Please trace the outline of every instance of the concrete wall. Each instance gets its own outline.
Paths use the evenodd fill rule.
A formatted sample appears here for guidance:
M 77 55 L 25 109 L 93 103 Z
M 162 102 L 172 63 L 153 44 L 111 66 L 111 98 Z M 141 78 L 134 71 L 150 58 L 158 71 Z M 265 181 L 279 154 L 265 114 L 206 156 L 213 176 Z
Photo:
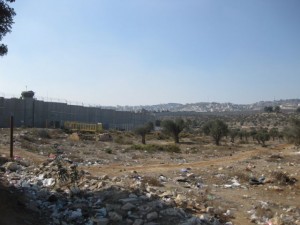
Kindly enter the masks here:
M 62 126 L 64 121 L 74 121 L 90 123 L 102 123 L 106 129 L 118 129 L 131 130 L 150 121 L 154 121 L 154 117 L 150 115 L 141 113 L 127 112 L 116 111 L 114 110 L 80 106 L 76 105 L 69 105 L 65 103 L 46 102 L 37 100 L 30 98 L 17 99 L 15 98 L 10 99 L 0 98 L 0 127 L 2 128 L 9 127 L 10 116 L 14 115 L 15 126 L 19 127 L 23 126 L 28 127 L 37 127 L 41 128 L 50 127 L 55 127 L 57 128 Z

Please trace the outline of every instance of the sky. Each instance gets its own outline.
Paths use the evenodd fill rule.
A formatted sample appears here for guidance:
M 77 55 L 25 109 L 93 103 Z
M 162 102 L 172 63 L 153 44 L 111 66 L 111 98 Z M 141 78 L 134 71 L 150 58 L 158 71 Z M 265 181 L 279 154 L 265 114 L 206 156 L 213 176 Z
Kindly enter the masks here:
M 300 0 L 140 0 L 62 0 L 58 1 L 38 0 L 17 0 L 12 6 L 17 13 L 12 31 L 3 38 L 2 42 L 8 45 L 8 54 L 0 59 L 0 97 L 19 96 L 23 90 L 35 91 L 36 97 L 46 99 L 59 99 L 65 101 L 107 106 L 126 105 L 148 105 L 168 103 L 227 102 L 242 104 L 248 104 L 260 101 L 300 98 Z

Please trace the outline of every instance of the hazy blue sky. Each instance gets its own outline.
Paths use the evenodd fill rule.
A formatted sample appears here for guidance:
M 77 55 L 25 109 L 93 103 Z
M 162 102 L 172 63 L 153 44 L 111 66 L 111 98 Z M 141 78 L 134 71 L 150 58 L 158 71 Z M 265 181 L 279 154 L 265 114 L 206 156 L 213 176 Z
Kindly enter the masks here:
M 13 5 L 17 14 L 12 32 L 2 40 L 8 45 L 9 51 L 7 56 L 0 58 L 0 95 L 14 94 L 18 96 L 26 88 L 35 91 L 37 96 L 65 99 L 73 101 L 103 105 L 141 105 L 173 102 L 182 103 L 191 103 L 205 101 L 244 103 L 251 103 L 261 100 L 300 98 L 300 0 L 294 0 L 87 0 L 61 0 L 57 1 L 41 0 L 17 0 Z

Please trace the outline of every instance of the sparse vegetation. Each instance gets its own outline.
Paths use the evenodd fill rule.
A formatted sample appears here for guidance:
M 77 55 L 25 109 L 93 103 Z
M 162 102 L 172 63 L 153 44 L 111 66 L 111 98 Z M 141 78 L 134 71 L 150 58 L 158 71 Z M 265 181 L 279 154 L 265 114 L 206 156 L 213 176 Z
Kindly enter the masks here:
M 150 133 L 154 128 L 154 126 L 152 122 L 150 122 L 142 126 L 138 127 L 135 129 L 135 133 L 141 136 L 142 138 L 142 144 L 146 144 L 146 134 Z
M 295 119 L 295 118 L 290 121 L 290 125 L 287 128 L 286 127 L 284 132 L 287 139 L 290 143 L 293 143 L 297 145 L 300 145 L 300 119 Z
M 175 143 L 179 143 L 179 134 L 182 132 L 186 125 L 183 119 L 176 119 L 175 121 L 171 120 L 166 120 L 162 122 L 163 131 L 167 134 L 171 135 L 174 139 Z
M 220 145 L 221 138 L 227 135 L 229 130 L 228 131 L 228 126 L 226 123 L 221 120 L 217 119 L 217 120 L 210 121 L 205 124 L 203 128 L 203 130 L 206 135 L 210 135 L 213 139 L 216 145 Z
M 146 145 L 133 145 L 127 150 L 140 150 L 150 152 L 154 152 L 158 151 L 169 152 L 179 153 L 181 151 L 179 147 L 176 145 L 161 145 L 153 144 L 150 144 Z

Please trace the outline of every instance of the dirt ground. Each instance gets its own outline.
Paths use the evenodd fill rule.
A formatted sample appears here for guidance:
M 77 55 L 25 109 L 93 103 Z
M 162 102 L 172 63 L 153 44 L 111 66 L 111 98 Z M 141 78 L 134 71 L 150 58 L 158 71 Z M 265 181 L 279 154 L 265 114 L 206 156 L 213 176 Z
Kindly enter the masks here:
M 187 169 L 192 173 L 199 176 L 213 198 L 211 203 L 215 207 L 221 207 L 232 210 L 233 214 L 231 221 L 236 225 L 242 225 L 253 224 L 249 218 L 249 212 L 253 207 L 261 202 L 266 202 L 271 208 L 273 215 L 280 215 L 286 213 L 290 209 L 300 209 L 300 150 L 294 146 L 281 141 L 269 141 L 267 147 L 262 147 L 251 141 L 246 144 L 232 144 L 225 142 L 220 146 L 215 146 L 204 141 L 198 142 L 185 137 L 179 145 L 182 153 L 151 152 L 129 149 L 134 144 L 139 143 L 138 137 L 123 135 L 133 143 L 117 143 L 113 141 L 105 142 L 89 140 L 70 140 L 68 134 L 56 131 L 50 131 L 51 138 L 39 137 L 35 130 L 25 130 L 19 129 L 15 132 L 14 155 L 27 160 L 36 165 L 48 159 L 50 154 L 55 153 L 56 145 L 71 159 L 79 162 L 79 168 L 88 172 L 95 176 L 107 175 L 112 176 L 121 176 L 134 172 L 146 176 L 157 177 L 161 175 L 171 179 L 179 175 L 182 169 Z M 28 201 L 20 192 L 8 186 L 4 177 L 0 174 L 0 225 L 9 224 L 13 225 L 28 224 L 34 225 L 44 223 L 40 216 L 24 207 L 24 202 Z M 9 141 L 8 130 L 2 129 L 0 133 L 0 148 L 1 164 L 9 159 Z M 280 183 L 279 177 L 275 174 L 284 174 L 297 180 L 296 184 Z M 191 188 L 183 185 L 166 185 L 162 188 L 169 190 L 185 191 Z M 249 185 L 249 178 L 253 177 L 258 178 L 264 176 L 267 181 L 261 185 Z M 169 140 L 157 140 L 153 138 L 146 144 L 160 144 L 164 145 L 173 142 Z M 229 186 L 235 177 L 240 186 Z M 194 215 L 201 214 L 201 211 L 193 210 Z

